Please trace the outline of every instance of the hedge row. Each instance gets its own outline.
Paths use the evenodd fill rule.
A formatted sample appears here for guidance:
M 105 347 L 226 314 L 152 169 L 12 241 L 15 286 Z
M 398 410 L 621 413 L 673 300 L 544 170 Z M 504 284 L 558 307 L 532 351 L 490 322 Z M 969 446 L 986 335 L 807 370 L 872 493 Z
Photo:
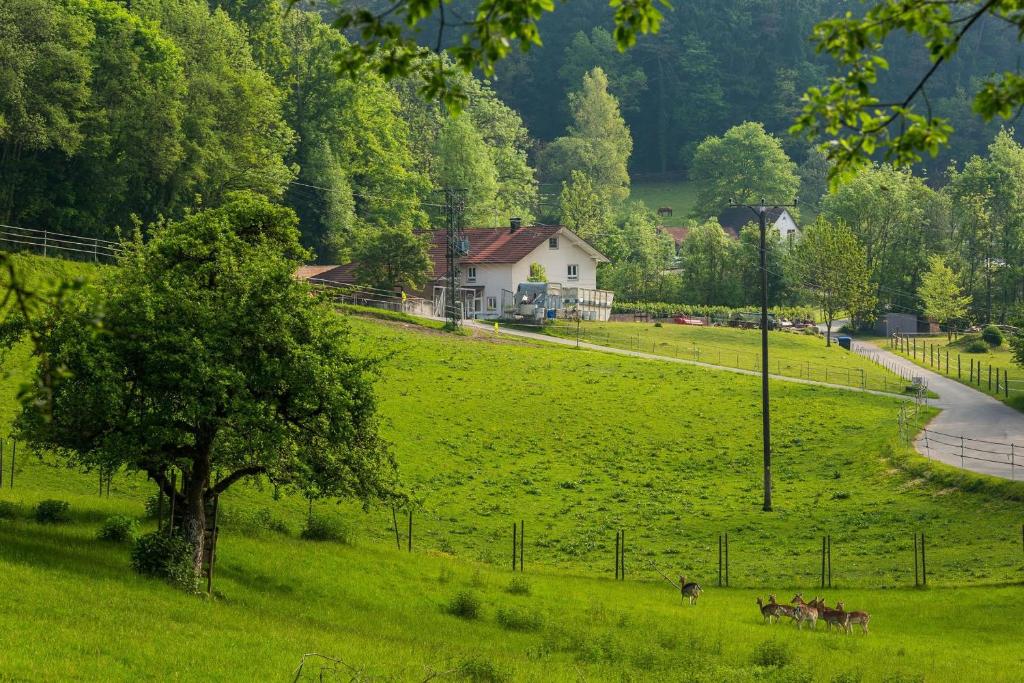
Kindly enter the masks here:
M 724 306 L 714 306 L 660 302 L 636 302 L 614 301 L 612 308 L 612 313 L 644 313 L 657 318 L 682 315 L 689 316 L 726 318 L 736 313 L 758 311 L 758 307 L 733 308 Z M 789 319 L 805 319 L 816 320 L 818 316 L 818 311 L 812 307 L 804 306 L 782 306 L 768 309 L 777 316 Z

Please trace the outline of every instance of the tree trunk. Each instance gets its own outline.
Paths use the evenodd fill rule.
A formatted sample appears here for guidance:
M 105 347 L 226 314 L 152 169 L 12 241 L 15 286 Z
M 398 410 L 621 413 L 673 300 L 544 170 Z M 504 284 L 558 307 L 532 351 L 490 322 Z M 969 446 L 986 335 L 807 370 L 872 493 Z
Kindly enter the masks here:
M 831 342 L 831 331 L 833 320 L 831 316 L 827 317 L 826 342 L 826 346 L 830 348 Z
M 205 506 L 206 490 L 209 483 L 210 467 L 210 456 L 208 447 L 204 452 L 194 457 L 192 469 L 188 473 L 183 493 L 185 497 L 185 510 L 183 532 L 193 549 L 193 567 L 196 578 L 200 577 L 202 570 L 206 525 Z

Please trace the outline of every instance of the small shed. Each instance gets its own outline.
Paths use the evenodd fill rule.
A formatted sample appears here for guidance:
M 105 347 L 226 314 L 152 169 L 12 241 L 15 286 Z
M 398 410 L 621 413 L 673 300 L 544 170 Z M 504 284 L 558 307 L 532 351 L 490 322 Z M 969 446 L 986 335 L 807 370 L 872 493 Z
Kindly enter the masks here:
M 876 334 L 887 337 L 893 334 L 899 333 L 906 334 L 913 334 L 918 332 L 918 319 L 916 315 L 903 313 L 886 313 L 878 318 L 875 325 L 875 330 Z

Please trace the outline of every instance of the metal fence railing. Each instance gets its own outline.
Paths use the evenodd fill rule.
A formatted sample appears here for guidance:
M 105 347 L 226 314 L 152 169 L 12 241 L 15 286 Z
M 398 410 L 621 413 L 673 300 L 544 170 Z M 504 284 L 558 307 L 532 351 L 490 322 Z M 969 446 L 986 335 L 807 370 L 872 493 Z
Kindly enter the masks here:
M 74 255 L 74 258 L 108 262 L 112 261 L 123 251 L 119 242 L 50 231 L 0 224 L 0 249 L 8 251 L 32 251 L 47 256 L 68 257 Z

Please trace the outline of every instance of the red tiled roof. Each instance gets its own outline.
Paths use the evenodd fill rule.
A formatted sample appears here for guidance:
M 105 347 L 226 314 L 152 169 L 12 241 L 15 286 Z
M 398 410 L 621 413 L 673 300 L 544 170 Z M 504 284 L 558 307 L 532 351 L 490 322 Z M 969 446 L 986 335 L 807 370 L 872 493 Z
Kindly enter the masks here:
M 316 278 L 326 272 L 336 268 L 338 266 L 332 265 L 305 265 L 299 267 L 295 273 L 295 277 L 300 280 L 305 280 L 311 278 Z
M 469 254 L 460 260 L 460 265 L 489 264 L 508 264 L 517 263 L 539 246 L 562 230 L 562 226 L 524 226 L 513 231 L 509 227 L 495 228 L 468 228 L 463 231 L 469 242 Z M 438 280 L 446 275 L 446 230 L 438 229 L 429 232 L 430 247 L 429 252 L 433 267 L 429 280 Z M 339 266 L 313 267 L 323 269 L 311 277 L 340 284 L 354 284 L 356 263 L 350 263 Z
M 683 242 L 688 236 L 689 232 L 689 228 L 685 227 L 666 227 L 662 226 L 657 228 L 660 233 L 669 235 L 677 245 Z

